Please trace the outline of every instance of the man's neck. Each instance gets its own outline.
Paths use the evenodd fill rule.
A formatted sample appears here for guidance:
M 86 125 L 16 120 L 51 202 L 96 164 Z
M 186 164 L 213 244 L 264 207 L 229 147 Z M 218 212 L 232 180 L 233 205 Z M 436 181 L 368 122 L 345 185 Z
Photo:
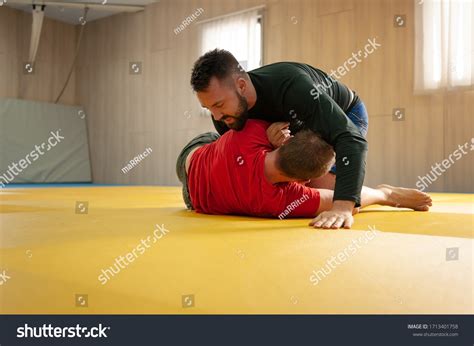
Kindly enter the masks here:
M 274 150 L 270 152 L 267 152 L 265 156 L 264 167 L 264 173 L 267 180 L 269 183 L 273 184 L 290 181 L 290 179 L 282 174 L 280 172 L 276 165 L 277 151 L 278 150 Z

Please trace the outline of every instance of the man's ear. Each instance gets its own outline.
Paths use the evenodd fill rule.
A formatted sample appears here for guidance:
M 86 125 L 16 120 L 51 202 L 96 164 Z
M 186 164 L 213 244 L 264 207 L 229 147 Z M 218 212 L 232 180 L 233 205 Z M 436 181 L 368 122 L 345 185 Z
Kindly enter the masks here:
M 247 85 L 247 81 L 243 78 L 239 76 L 238 75 L 236 82 L 236 87 L 239 92 L 240 96 L 244 96 L 243 95 L 246 89 Z

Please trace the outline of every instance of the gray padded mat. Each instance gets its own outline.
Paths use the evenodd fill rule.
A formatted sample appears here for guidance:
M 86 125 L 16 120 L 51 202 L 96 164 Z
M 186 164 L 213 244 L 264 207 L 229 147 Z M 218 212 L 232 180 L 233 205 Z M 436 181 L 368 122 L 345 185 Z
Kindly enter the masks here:
M 10 182 L 19 183 L 44 183 L 91 182 L 91 174 L 85 113 L 78 107 L 59 105 L 43 102 L 13 99 L 0 99 L 0 189 Z

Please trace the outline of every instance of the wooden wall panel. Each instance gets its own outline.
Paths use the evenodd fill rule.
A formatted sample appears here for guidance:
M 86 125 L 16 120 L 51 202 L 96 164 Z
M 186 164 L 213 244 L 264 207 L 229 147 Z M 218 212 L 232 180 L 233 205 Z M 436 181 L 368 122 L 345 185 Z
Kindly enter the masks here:
M 35 73 L 27 76 L 23 72 L 23 65 L 28 59 L 32 16 L 28 13 L 2 6 L 0 10 L 0 73 L 2 77 L 0 83 L 0 97 L 22 98 L 41 101 L 54 102 L 64 84 L 73 60 L 76 43 L 76 27 L 45 18 L 43 24 L 42 33 L 38 49 Z M 72 105 L 76 104 L 75 99 L 75 74 L 73 73 L 70 82 L 61 99 L 60 103 Z
M 320 0 L 315 3 L 316 8 L 318 16 L 322 16 L 334 14 L 346 11 L 352 10 L 354 5 L 352 0 Z
M 444 130 L 445 123 L 443 114 L 445 105 L 443 95 L 434 95 L 425 97 L 413 97 L 413 101 L 406 109 L 406 120 L 398 123 L 403 123 L 404 130 L 400 135 L 399 141 L 400 151 L 400 166 L 402 169 L 399 174 L 402 185 L 414 187 L 419 177 L 429 173 L 432 165 L 443 155 L 445 145 Z M 443 191 L 445 176 L 441 176 L 426 190 L 431 191 Z M 394 125 L 399 122 L 393 122 Z
M 259 5 L 265 4 L 264 31 L 264 63 L 288 60 L 302 61 L 327 70 L 338 66 L 373 39 L 383 45 L 362 61 L 341 79 L 360 95 L 368 108 L 370 117 L 368 166 L 366 184 L 373 186 L 382 182 L 414 187 L 418 176 L 427 174 L 435 163 L 472 132 L 473 93 L 464 91 L 418 96 L 413 95 L 414 3 L 410 0 L 270 0 L 264 1 L 162 0 L 140 13 L 119 15 L 90 23 L 87 28 L 79 65 L 76 71 L 76 100 L 86 108 L 91 139 L 92 162 L 94 181 L 110 183 L 144 183 L 168 185 L 177 184 L 174 170 L 175 158 L 184 144 L 193 136 L 212 129 L 210 119 L 200 116 L 200 107 L 189 85 L 190 70 L 198 54 L 197 25 L 193 23 L 177 35 L 173 31 L 184 19 L 201 6 L 204 10 L 201 20 Z M 472 191 L 472 159 L 467 157 L 430 186 L 429 190 Z M 149 142 L 153 150 L 152 156 L 125 176 L 120 170 L 126 162 L 145 148 Z M 143 75 L 136 76 L 128 75 L 128 63 L 134 60 L 143 61 Z M 406 113 L 405 121 L 393 121 L 392 116 L 393 108 L 404 108 Z M 406 15 L 406 26 L 401 28 L 394 27 L 393 18 L 397 14 Z
M 21 69 L 19 60 L 20 50 L 18 47 L 18 32 L 17 27 L 19 12 L 2 6 L 0 9 L 0 77 L 0 97 L 10 98 L 14 98 L 18 97 L 19 85 L 19 72 Z
M 445 184 L 444 189 L 448 191 L 456 191 L 461 192 L 474 191 L 474 108 L 474 90 L 461 93 L 458 92 L 445 94 L 444 143 L 445 142 L 443 159 L 448 159 L 450 154 L 461 146 L 465 148 L 461 159 L 457 160 L 444 174 L 445 178 Z
M 188 16 L 201 7 L 205 10 L 198 20 L 239 10 L 242 6 L 251 7 L 260 4 L 255 1 L 240 2 L 236 1 L 161 1 L 146 7 L 144 12 L 119 15 L 92 22 L 88 26 L 78 68 L 77 99 L 86 109 L 90 137 L 93 178 L 95 182 L 176 185 L 175 162 L 180 150 L 193 136 L 213 129 L 210 119 L 200 115 L 201 109 L 189 85 L 190 72 L 194 61 L 199 57 L 197 42 L 197 28 L 194 22 L 176 35 L 173 30 Z M 120 169 L 132 158 L 145 150 L 148 146 L 152 148 L 152 154 L 126 175 Z M 130 75 L 128 65 L 132 61 L 141 61 L 143 70 L 141 75 Z

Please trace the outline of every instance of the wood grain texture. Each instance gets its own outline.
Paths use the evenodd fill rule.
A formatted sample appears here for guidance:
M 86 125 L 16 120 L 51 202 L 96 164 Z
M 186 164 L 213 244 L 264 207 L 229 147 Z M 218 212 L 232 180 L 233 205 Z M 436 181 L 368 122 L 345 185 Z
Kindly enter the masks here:
M 0 9 L 0 76 L 0 97 L 22 98 L 32 100 L 54 102 L 65 82 L 73 60 L 76 43 L 76 27 L 56 21 L 45 18 L 43 24 L 42 32 L 37 54 L 34 74 L 28 75 L 23 73 L 23 66 L 28 60 L 32 18 L 30 14 L 3 6 Z M 60 103 L 71 105 L 76 104 L 75 93 L 75 74 L 73 73 L 70 81 L 61 99 Z
M 83 105 L 86 111 L 89 130 L 94 181 L 98 183 L 121 183 L 174 185 L 178 183 L 175 173 L 175 159 L 182 147 L 195 135 L 213 129 L 210 120 L 201 114 L 201 109 L 189 85 L 190 71 L 199 54 L 197 25 L 193 22 L 177 35 L 173 30 L 199 7 L 205 11 L 197 20 L 201 20 L 264 4 L 264 64 L 280 61 L 301 61 L 329 71 L 343 65 L 345 61 L 364 47 L 370 38 L 382 45 L 340 79 L 360 95 L 369 110 L 369 149 L 366 184 L 372 186 L 382 183 L 414 187 L 418 177 L 429 173 L 432 165 L 444 159 L 459 145 L 473 137 L 474 92 L 470 90 L 445 92 L 414 96 L 414 2 L 410 0 L 247 0 L 243 1 L 195 0 L 161 0 L 138 13 L 117 15 L 87 24 L 74 79 L 66 92 L 64 101 Z M 33 99 L 50 100 L 58 89 L 73 53 L 75 28 L 46 20 L 38 57 L 39 74 L 30 84 L 27 95 Z M 0 9 L 0 68 L 4 77 L 0 81 L 0 96 L 17 97 L 20 83 L 27 78 L 18 74 L 21 59 L 26 56 L 28 47 L 28 16 L 10 9 Z M 464 156 L 429 187 L 428 191 L 473 192 L 473 154 Z M 150 146 L 154 152 L 126 175 L 121 170 L 130 159 L 143 151 Z M 142 62 L 141 75 L 130 75 L 129 67 L 130 62 Z M 394 121 L 392 114 L 395 108 L 405 108 L 405 121 Z M 394 27 L 394 15 L 405 15 L 405 27 Z
M 174 169 L 175 157 L 190 138 L 201 132 L 213 130 L 208 119 L 200 115 L 200 107 L 189 86 L 190 69 L 198 56 L 197 29 L 194 23 L 176 35 L 173 31 L 184 19 L 201 6 L 204 10 L 200 20 L 264 4 L 264 60 L 265 64 L 280 61 L 301 61 L 329 71 L 342 65 L 352 54 L 364 49 L 370 38 L 382 46 L 340 78 L 362 97 L 368 108 L 370 118 L 368 167 L 365 183 L 372 186 L 383 182 L 414 187 L 418 177 L 429 173 L 433 164 L 443 159 L 447 149 L 454 146 L 472 125 L 473 95 L 468 92 L 453 92 L 449 97 L 442 93 L 425 96 L 413 96 L 413 63 L 414 47 L 413 2 L 409 0 L 391 1 L 362 0 L 318 1 L 309 0 L 229 1 L 206 0 L 201 2 L 180 0 L 176 1 L 165 0 L 147 7 L 143 13 L 120 15 L 90 24 L 87 38 L 88 44 L 82 51 L 84 64 L 88 64 L 93 71 L 90 75 L 103 83 L 108 95 L 93 94 L 88 101 L 80 100 L 90 111 L 91 144 L 94 152 L 93 157 L 94 177 L 97 182 L 177 184 Z M 473 191 L 472 178 L 472 158 L 466 156 L 459 164 L 446 172 L 427 190 L 438 191 Z M 144 75 L 130 77 L 126 68 L 109 69 L 109 76 L 99 67 L 109 63 L 116 67 L 118 59 L 144 59 Z M 125 162 L 142 150 L 147 143 L 154 149 L 153 158 L 146 161 L 125 176 L 119 171 Z M 393 17 L 398 14 L 406 15 L 406 26 L 401 28 L 394 27 Z M 393 108 L 405 108 L 405 121 L 393 121 Z M 93 83 L 81 77 L 77 86 L 78 94 Z M 98 62 L 88 60 L 95 51 Z M 97 54 L 105 44 L 108 52 Z M 104 154 L 110 164 L 104 169 Z M 107 155 L 108 146 L 113 146 L 113 150 Z M 118 52 L 125 52 L 129 55 L 125 57 Z M 461 121 L 451 121 L 454 116 Z

